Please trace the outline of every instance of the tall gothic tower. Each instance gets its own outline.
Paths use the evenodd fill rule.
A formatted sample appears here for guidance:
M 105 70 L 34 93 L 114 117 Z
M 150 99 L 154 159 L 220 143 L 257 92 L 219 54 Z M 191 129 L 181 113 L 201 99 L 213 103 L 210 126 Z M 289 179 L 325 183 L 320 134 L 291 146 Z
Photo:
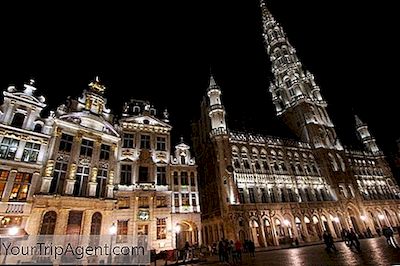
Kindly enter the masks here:
M 311 144 L 316 148 L 328 148 L 332 149 L 343 150 L 342 146 L 337 137 L 334 126 L 326 110 L 327 104 L 321 96 L 319 87 L 316 83 L 313 76 L 309 71 L 305 71 L 298 57 L 294 48 L 289 42 L 280 24 L 276 21 L 267 8 L 264 0 L 261 1 L 263 32 L 267 52 L 270 57 L 274 79 L 270 86 L 270 90 L 277 113 L 300 139 Z

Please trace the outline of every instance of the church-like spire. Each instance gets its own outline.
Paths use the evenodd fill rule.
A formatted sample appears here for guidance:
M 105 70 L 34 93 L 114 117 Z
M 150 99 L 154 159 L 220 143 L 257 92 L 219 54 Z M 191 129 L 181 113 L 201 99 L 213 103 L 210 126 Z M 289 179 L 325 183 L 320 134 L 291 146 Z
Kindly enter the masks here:
M 355 115 L 355 120 L 357 128 L 365 125 L 358 116 L 359 115 Z

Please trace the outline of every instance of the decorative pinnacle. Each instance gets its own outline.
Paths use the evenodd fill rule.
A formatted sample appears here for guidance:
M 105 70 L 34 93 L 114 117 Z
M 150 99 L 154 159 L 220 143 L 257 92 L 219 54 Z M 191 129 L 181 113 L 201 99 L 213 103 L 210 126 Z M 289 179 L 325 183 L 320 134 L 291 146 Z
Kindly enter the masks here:
M 106 87 L 100 83 L 100 80 L 98 76 L 96 76 L 94 81 L 93 81 L 89 84 L 89 88 L 93 91 L 97 93 L 102 94 L 104 93 Z
M 359 127 L 364 125 L 364 124 L 361 120 L 356 114 L 355 116 L 356 126 Z

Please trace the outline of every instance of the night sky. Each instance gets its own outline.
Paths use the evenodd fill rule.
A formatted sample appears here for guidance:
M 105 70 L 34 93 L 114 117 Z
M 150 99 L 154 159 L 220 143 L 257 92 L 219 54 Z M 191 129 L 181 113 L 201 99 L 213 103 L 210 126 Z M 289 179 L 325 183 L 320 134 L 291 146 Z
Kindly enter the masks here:
M 216 81 L 221 86 L 230 128 L 245 128 L 272 135 L 287 136 L 286 129 L 276 117 L 268 87 L 271 79 L 270 64 L 263 45 L 259 1 L 202 0 L 179 3 L 175 1 L 126 1 L 90 5 L 68 2 L 53 4 L 15 4 L 11 6 L 0 6 L 0 63 L 2 71 L 0 77 L 0 89 L 5 90 L 9 84 L 20 84 L 32 77 L 37 81 L 38 93 L 45 95 L 50 108 L 54 108 L 65 100 L 68 95 L 77 97 L 97 74 L 107 87 L 106 98 L 114 113 L 120 113 L 124 101 L 130 98 L 151 100 L 159 110 L 168 107 L 173 128 L 172 134 L 175 142 L 182 134 L 187 140 L 190 135 L 190 122 L 199 114 L 199 105 L 208 84 L 208 75 L 211 64 Z M 395 140 L 400 137 L 398 123 L 399 107 L 398 92 L 399 47 L 397 9 L 394 1 L 355 1 L 310 1 L 272 0 L 267 2 L 270 10 L 283 27 L 304 66 L 314 74 L 323 96 L 328 102 L 328 111 L 337 127 L 339 137 L 345 145 L 354 145 L 357 140 L 354 127 L 354 112 L 358 114 L 378 140 L 378 144 L 388 151 L 395 149 Z

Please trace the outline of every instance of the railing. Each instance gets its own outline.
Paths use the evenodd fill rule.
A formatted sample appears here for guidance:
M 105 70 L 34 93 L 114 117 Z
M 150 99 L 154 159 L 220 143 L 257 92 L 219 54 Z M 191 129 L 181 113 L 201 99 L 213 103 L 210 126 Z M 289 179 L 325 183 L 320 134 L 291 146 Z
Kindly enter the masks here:
M 24 211 L 24 204 L 18 203 L 8 203 L 7 208 L 5 212 L 8 213 L 23 213 Z

